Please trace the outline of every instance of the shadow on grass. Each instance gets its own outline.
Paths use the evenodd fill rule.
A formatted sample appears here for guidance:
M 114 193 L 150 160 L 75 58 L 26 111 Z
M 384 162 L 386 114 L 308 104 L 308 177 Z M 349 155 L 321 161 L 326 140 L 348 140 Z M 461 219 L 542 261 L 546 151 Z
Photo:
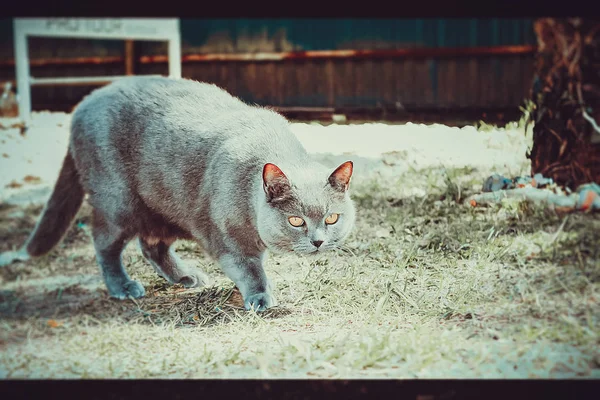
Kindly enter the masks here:
M 67 266 L 64 260 L 69 258 L 69 253 L 79 246 L 91 247 L 89 232 L 91 221 L 91 207 L 85 202 L 73 225 L 67 233 L 60 246 L 53 250 L 47 259 L 35 259 L 22 263 L 13 264 L 0 269 L 0 275 L 6 283 L 21 279 L 27 281 L 29 269 L 35 265 L 48 270 L 52 263 L 51 280 L 59 280 L 59 284 L 48 285 L 42 284 L 24 285 L 12 290 L 0 290 L 0 318 L 6 321 L 24 321 L 33 318 L 58 320 L 86 316 L 97 321 L 119 320 L 127 323 L 158 324 L 170 324 L 176 327 L 193 326 L 211 326 L 230 322 L 249 315 L 243 306 L 241 295 L 235 287 L 226 288 L 212 287 L 188 290 L 178 285 L 173 286 L 158 278 L 153 285 L 146 285 L 146 295 L 139 299 L 116 300 L 109 297 L 99 274 L 86 275 L 78 264 L 72 262 Z M 1 251 L 17 248 L 22 245 L 34 227 L 42 210 L 42 206 L 23 207 L 2 205 L 0 209 L 0 231 Z M 275 307 L 259 314 L 263 318 L 276 318 L 286 316 L 292 312 L 285 308 Z M 79 263 L 89 264 L 94 261 L 84 257 Z
M 0 317 L 7 320 L 25 320 L 31 318 L 46 318 L 59 319 L 87 315 L 96 320 L 120 319 L 132 323 L 159 324 L 163 323 L 172 324 L 177 327 L 188 326 L 209 326 L 230 322 L 249 313 L 244 309 L 241 295 L 236 288 L 206 287 L 199 292 L 196 290 L 192 291 L 176 286 L 158 284 L 148 289 L 145 297 L 138 299 L 120 300 L 109 298 L 105 289 L 89 290 L 78 285 L 74 285 L 49 291 L 37 289 L 17 290 L 13 291 L 7 290 L 0 291 Z M 277 318 L 290 314 L 291 310 L 279 307 L 274 307 L 258 314 L 264 318 Z

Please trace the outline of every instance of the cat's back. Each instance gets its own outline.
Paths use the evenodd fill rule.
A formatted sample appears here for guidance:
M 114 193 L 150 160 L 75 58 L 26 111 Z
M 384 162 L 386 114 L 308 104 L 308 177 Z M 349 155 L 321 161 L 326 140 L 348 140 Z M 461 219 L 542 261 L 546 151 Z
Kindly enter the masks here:
M 73 119 L 79 119 L 83 117 L 89 118 L 92 113 L 111 118 L 129 118 L 133 115 L 143 121 L 145 116 L 156 120 L 157 116 L 185 117 L 196 119 L 222 112 L 249 107 L 240 100 L 213 84 L 205 83 L 187 79 L 175 79 L 163 77 L 149 77 L 137 76 L 120 79 L 102 88 L 95 90 L 82 101 L 75 109 Z
M 267 147 L 274 145 L 290 144 L 284 142 L 294 141 L 287 129 L 287 121 L 280 115 L 272 111 L 249 105 L 215 85 L 187 79 L 175 79 L 163 77 L 137 77 L 123 78 L 93 92 L 84 99 L 74 110 L 72 122 L 72 141 L 123 147 L 132 141 L 131 146 L 140 144 L 140 140 L 150 142 L 154 145 L 159 146 L 188 148 L 197 145 L 205 148 L 227 143 L 228 146 L 243 145 L 249 142 Z
M 154 165 L 159 169 L 176 160 L 191 163 L 196 155 L 208 159 L 215 157 L 224 160 L 230 160 L 233 166 L 251 159 L 258 161 L 265 159 L 284 162 L 288 159 L 305 159 L 305 150 L 288 128 L 288 121 L 278 113 L 259 107 L 248 105 L 215 85 L 186 79 L 174 79 L 163 77 L 138 77 L 123 78 L 91 93 L 76 108 L 73 115 L 71 134 L 72 151 L 77 154 L 95 154 L 100 162 L 110 163 L 115 161 L 137 166 L 146 165 L 150 168 Z

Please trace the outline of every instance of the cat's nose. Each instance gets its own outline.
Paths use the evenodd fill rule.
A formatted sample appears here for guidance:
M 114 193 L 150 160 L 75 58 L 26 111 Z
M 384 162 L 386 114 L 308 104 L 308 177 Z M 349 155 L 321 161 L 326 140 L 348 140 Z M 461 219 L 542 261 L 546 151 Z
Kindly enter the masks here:
M 321 240 L 317 240 L 315 241 L 311 241 L 314 246 L 318 248 L 322 245 L 323 241 Z

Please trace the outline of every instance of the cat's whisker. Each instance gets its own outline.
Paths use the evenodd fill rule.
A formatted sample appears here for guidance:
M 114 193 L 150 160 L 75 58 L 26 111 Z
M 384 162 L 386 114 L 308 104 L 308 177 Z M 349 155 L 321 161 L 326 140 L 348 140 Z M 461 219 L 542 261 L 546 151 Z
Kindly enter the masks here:
M 345 253 L 349 253 L 353 256 L 356 257 L 356 255 L 352 249 L 348 246 L 344 244 L 339 244 L 336 249 L 340 251 Z

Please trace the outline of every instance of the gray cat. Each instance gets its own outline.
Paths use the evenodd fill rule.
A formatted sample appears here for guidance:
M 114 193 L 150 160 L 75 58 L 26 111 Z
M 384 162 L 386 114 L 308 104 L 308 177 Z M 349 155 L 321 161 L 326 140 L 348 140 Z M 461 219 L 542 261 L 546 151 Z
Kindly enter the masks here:
M 349 160 L 333 171 L 312 160 L 290 130 L 286 119 L 274 111 L 246 104 L 214 85 L 189 80 L 157 77 L 133 77 L 122 79 L 93 92 L 78 105 L 73 114 L 69 147 L 53 192 L 33 232 L 21 250 L 0 254 L 0 265 L 45 254 L 59 242 L 71 224 L 86 194 L 93 209 L 92 231 L 97 260 L 110 296 L 122 299 L 145 295 L 143 286 L 129 277 L 122 264 L 121 254 L 127 243 L 137 236 L 142 253 L 159 275 L 171 283 L 179 283 L 187 287 L 196 287 L 207 283 L 206 274 L 185 264 L 173 251 L 173 242 L 178 239 L 197 240 L 236 285 L 243 296 L 246 309 L 263 310 L 276 304 L 263 267 L 267 251 L 312 254 L 336 248 L 347 237 L 354 225 L 355 209 L 348 191 L 354 165 Z

